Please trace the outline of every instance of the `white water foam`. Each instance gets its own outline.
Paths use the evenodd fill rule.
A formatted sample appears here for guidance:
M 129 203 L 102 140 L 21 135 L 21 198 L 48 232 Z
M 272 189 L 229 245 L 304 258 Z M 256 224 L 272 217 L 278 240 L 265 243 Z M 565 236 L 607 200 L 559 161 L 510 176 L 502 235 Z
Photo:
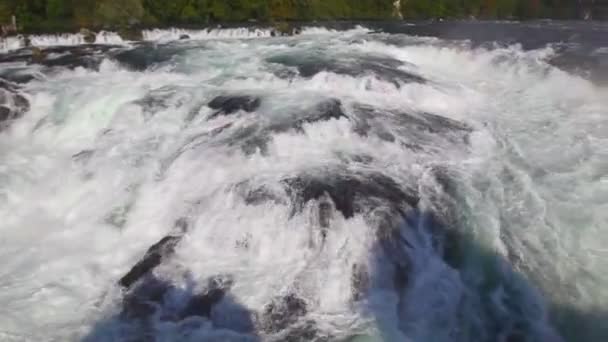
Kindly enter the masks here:
M 162 29 L 144 30 L 143 32 L 144 40 L 162 42 L 179 40 L 182 36 L 186 35 L 191 39 L 197 40 L 218 39 L 243 39 L 256 38 L 271 37 L 272 31 L 271 29 L 250 28 L 223 28 L 200 30 L 193 30 L 172 28 L 170 29 Z
M 187 29 L 171 28 L 169 29 L 159 29 L 143 30 L 142 34 L 145 41 L 160 42 L 176 41 L 185 36 L 192 40 L 227 39 L 240 39 L 267 38 L 273 36 L 274 28 L 229 28 Z M 82 34 L 58 34 L 56 35 L 29 35 L 31 46 L 40 47 L 81 45 L 86 43 Z M 301 34 L 306 35 L 316 35 L 344 33 L 351 34 L 368 33 L 370 30 L 361 26 L 355 28 L 347 31 L 340 31 L 318 27 L 303 27 Z M 25 46 L 25 41 L 23 36 L 15 36 L 0 39 L 0 52 L 5 52 L 19 49 Z M 121 45 L 126 43 L 116 32 L 102 31 L 96 34 L 95 44 L 102 44 Z
M 82 34 L 61 34 L 57 35 L 30 35 L 27 37 L 30 41 L 31 46 L 38 47 L 65 46 L 81 45 L 86 43 Z M 95 44 L 121 45 L 126 43 L 117 33 L 105 31 L 102 31 L 96 34 Z M 18 49 L 25 46 L 25 38 L 22 36 L 16 36 L 0 39 L 0 52 L 5 52 Z

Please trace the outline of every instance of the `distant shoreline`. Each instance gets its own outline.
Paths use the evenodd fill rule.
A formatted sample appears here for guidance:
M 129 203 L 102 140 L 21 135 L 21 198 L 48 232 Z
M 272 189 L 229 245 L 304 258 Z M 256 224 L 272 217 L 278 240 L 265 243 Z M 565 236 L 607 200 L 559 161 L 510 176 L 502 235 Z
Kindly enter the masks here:
M 193 30 L 233 29 L 240 28 L 244 28 L 253 30 L 258 29 L 273 29 L 280 25 L 286 24 L 290 28 L 299 29 L 305 27 L 317 26 L 329 29 L 342 30 L 352 29 L 358 26 L 368 26 L 373 30 L 376 26 L 388 27 L 392 26 L 436 24 L 440 23 L 449 24 L 461 23 L 465 24 L 478 23 L 544 23 L 557 23 L 561 22 L 566 23 L 585 23 L 608 24 L 608 21 L 600 20 L 562 19 L 556 18 L 492 19 L 484 18 L 480 19 L 474 18 L 431 18 L 429 19 L 422 19 L 410 20 L 406 19 L 342 20 L 285 21 L 269 22 L 248 21 L 236 22 L 221 22 L 206 24 L 185 24 L 181 23 L 171 24 L 145 25 L 134 25 L 126 28 L 114 27 L 74 27 L 64 30 L 41 30 L 19 31 L 0 38 L 6 38 L 26 35 L 50 35 L 77 34 L 83 29 L 93 32 L 106 32 L 135 31 L 153 30 L 157 29 L 166 30 L 174 29 Z

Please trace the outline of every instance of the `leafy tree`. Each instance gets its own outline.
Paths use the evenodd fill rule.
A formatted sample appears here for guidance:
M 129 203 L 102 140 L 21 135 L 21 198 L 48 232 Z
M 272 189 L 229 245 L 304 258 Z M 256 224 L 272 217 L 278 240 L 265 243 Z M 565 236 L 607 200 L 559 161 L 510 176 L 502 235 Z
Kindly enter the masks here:
M 130 24 L 139 23 L 146 25 L 178 25 L 188 23 L 202 23 L 230 21 L 243 22 L 252 19 L 261 21 L 320 20 L 345 19 L 392 19 L 395 0 L 0 0 L 0 23 L 8 22 L 13 14 L 17 15 L 19 25 L 27 31 L 62 29 L 76 30 L 81 27 L 97 28 L 101 27 L 120 28 Z M 546 17 L 571 18 L 576 17 L 578 0 L 400 0 L 403 17 L 409 19 L 445 17 L 446 18 L 466 18 L 470 16 L 489 18 L 523 18 Z
M 140 0 L 123 0 L 119 1 L 111 0 L 96 0 L 95 14 L 95 18 L 94 22 L 98 25 L 108 24 L 113 26 L 118 25 L 122 26 L 141 22 L 144 15 L 144 9 Z
M 51 20 L 55 20 L 71 18 L 73 13 L 72 0 L 47 0 L 46 7 L 46 17 Z

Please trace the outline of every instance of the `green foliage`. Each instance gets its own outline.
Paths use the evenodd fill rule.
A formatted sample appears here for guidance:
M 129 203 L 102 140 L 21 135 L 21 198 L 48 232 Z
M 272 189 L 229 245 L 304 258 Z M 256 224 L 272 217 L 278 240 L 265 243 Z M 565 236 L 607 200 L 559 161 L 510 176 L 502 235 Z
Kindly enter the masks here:
M 96 4 L 94 22 L 99 26 L 103 25 L 118 26 L 125 26 L 140 23 L 144 15 L 144 9 L 140 0 L 123 0 L 119 1 L 111 0 L 98 0 Z
M 11 15 L 13 14 L 13 10 L 9 3 L 6 1 L 0 1 L 0 23 L 9 23 L 11 19 Z
M 394 18 L 394 0 L 0 0 L 0 23 L 7 23 L 13 13 L 17 16 L 20 27 L 26 31 L 77 30 L 81 27 L 98 28 L 105 27 L 119 29 L 136 25 L 162 25 L 203 24 L 215 22 L 244 22 L 250 20 L 270 22 L 349 19 L 353 20 L 376 19 L 384 20 Z M 401 15 L 407 19 L 434 18 L 467 18 L 471 16 L 482 18 L 519 18 L 548 17 L 571 18 L 576 16 L 577 0 L 401 0 Z
M 68 19 L 72 17 L 72 13 L 73 8 L 72 7 L 71 0 L 47 0 L 46 9 L 46 16 L 49 20 L 53 20 Z

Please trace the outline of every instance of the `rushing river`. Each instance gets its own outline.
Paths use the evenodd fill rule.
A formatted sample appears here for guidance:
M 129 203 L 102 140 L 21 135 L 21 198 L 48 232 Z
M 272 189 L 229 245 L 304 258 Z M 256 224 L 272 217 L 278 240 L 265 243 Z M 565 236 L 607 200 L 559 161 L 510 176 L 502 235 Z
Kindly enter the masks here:
M 0 341 L 228 341 L 599 342 L 608 341 L 608 30 L 607 24 L 538 22 L 534 23 L 392 23 L 330 28 L 309 27 L 293 37 L 275 37 L 266 29 L 176 30 L 145 31 L 143 43 L 124 42 L 113 33 L 99 33 L 96 44 L 84 45 L 79 35 L 31 37 L 34 48 L 23 48 L 17 38 L 4 41 L 0 55 L 0 257 Z

